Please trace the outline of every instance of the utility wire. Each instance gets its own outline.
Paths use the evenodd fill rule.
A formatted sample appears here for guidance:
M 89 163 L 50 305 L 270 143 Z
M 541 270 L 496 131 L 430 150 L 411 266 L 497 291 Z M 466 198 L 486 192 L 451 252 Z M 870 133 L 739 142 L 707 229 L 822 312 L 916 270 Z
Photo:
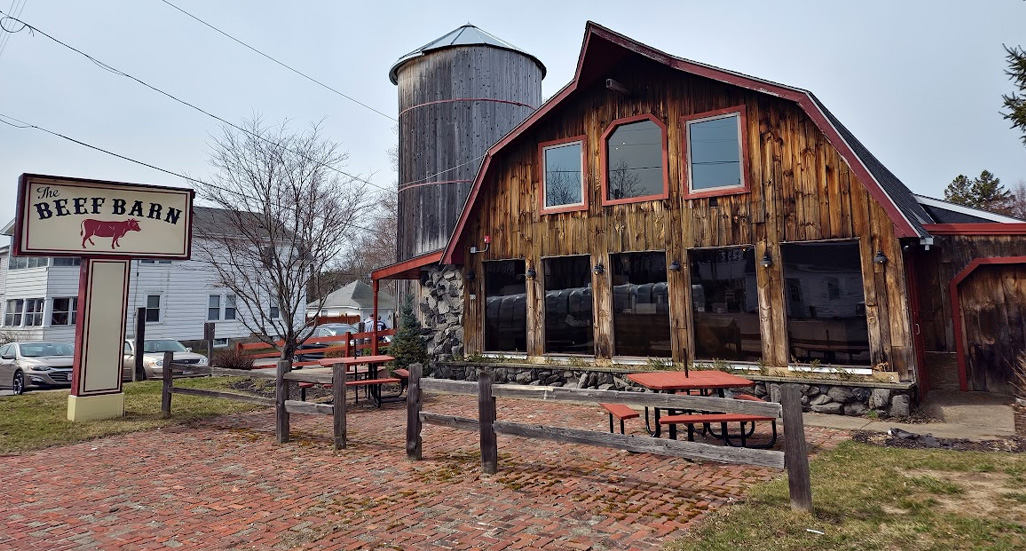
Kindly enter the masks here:
M 14 17 L 18 17 L 23 10 L 28 0 L 12 0 L 10 7 L 8 9 Z M 8 32 L 0 37 L 0 57 L 7 46 L 11 36 L 17 31 L 10 31 L 6 29 L 2 29 Z M 0 28 L 2 28 L 2 21 L 0 21 Z M 20 1 L 20 6 L 18 5 Z
M 66 43 L 27 23 L 0 11 L 0 14 L 23 25 L 22 30 L 26 28 L 42 35 L 58 44 L 83 56 L 99 67 L 109 72 L 129 79 L 164 96 L 210 117 L 236 130 L 264 141 L 273 146 L 278 147 L 282 146 L 261 135 L 239 126 L 227 120 L 145 82 L 131 75 L 117 69 Z M 353 180 L 361 182 L 389 193 L 393 193 L 396 191 L 385 188 L 367 180 L 348 173 L 330 165 L 324 164 L 306 156 L 300 152 L 292 151 L 295 153 L 318 165 L 343 175 Z
M 166 0 L 160 0 L 165 4 L 209 28 L 263 57 L 292 72 L 336 94 L 361 106 L 394 122 L 399 122 L 395 118 L 356 99 L 302 72 L 250 45 L 233 36 L 174 4 Z
M 0 113 L 0 123 L 19 129 L 34 129 L 71 142 L 90 149 L 136 164 L 170 175 L 180 178 L 190 182 L 231 194 L 238 194 L 238 192 L 206 182 L 148 163 L 75 139 L 63 134 L 29 123 L 8 115 Z M 350 223 L 353 227 L 367 231 L 374 232 L 372 229 Z M 253 200 L 257 198 L 240 194 L 244 197 Z

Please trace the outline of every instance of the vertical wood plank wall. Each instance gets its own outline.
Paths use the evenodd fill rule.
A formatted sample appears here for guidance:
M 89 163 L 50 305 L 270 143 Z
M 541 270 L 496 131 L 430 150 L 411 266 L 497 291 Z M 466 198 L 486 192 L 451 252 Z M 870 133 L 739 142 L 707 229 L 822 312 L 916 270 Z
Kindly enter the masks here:
M 665 249 L 668 263 L 677 260 L 684 269 L 668 273 L 671 335 L 674 360 L 686 361 L 692 358 L 688 248 L 754 245 L 758 259 L 767 251 L 775 261 L 770 269 L 757 269 L 764 360 L 773 367 L 788 365 L 787 333 L 780 242 L 858 238 L 860 245 L 872 362 L 884 362 L 904 380 L 911 380 L 913 354 L 902 249 L 889 218 L 810 119 L 793 103 L 675 71 L 639 58 L 629 58 L 606 74 L 631 89 L 630 97 L 606 89 L 602 82 L 583 90 L 492 159 L 492 167 L 471 217 L 461 247 L 480 246 L 486 234 L 492 237 L 487 253 L 466 256 L 468 268 L 482 274 L 481 261 L 521 258 L 540 275 L 528 285 L 528 353 L 534 357 L 543 354 L 543 279 L 540 261 L 542 257 L 581 254 L 609 266 L 609 253 Z M 680 117 L 744 104 L 746 110 L 750 193 L 706 199 L 683 198 L 683 134 Z M 601 136 L 614 119 L 651 113 L 667 125 L 669 199 L 602 207 L 600 162 Z M 586 155 L 589 210 L 545 215 L 539 213 L 538 143 L 583 134 L 588 137 Z M 610 307 L 608 273 L 593 277 L 596 301 L 595 334 L 597 357 L 606 357 L 613 352 L 612 319 L 598 316 L 600 309 Z M 465 332 L 467 352 L 483 351 L 483 299 L 466 302 Z M 879 250 L 890 260 L 882 266 L 871 261 Z

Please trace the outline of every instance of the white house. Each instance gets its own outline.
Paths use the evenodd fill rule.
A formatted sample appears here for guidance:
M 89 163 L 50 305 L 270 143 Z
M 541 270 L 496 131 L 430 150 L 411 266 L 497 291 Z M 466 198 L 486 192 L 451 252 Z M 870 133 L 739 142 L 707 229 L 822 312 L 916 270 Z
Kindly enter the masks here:
M 216 286 L 217 279 L 207 263 L 199 260 L 178 261 L 160 260 L 132 260 L 129 287 L 129 313 L 126 322 L 128 335 L 134 335 L 138 308 L 145 308 L 146 338 L 172 338 L 184 341 L 202 341 L 204 322 L 215 322 L 216 346 L 227 346 L 229 339 L 250 337 L 251 333 L 242 322 L 244 317 L 253 317 L 229 290 Z M 9 250 L 4 252 L 0 267 L 0 287 L 3 291 L 3 331 L 15 333 L 18 339 L 73 342 L 77 310 L 80 267 L 80 258 L 11 257 Z M 194 206 L 195 226 L 216 227 L 219 209 Z M 269 299 L 265 306 L 272 315 L 279 309 Z M 2 233 L 11 236 L 13 224 L 9 224 Z M 305 319 L 305 309 L 301 306 L 298 318 Z
M 374 315 L 373 290 L 370 285 L 360 280 L 356 280 L 328 294 L 322 301 L 320 313 L 317 313 L 318 301 L 308 303 L 306 310 L 308 316 L 318 315 L 323 318 L 357 318 L 362 321 Z M 394 326 L 393 320 L 396 308 L 396 300 L 392 295 L 384 291 L 378 291 L 378 316 L 390 327 Z

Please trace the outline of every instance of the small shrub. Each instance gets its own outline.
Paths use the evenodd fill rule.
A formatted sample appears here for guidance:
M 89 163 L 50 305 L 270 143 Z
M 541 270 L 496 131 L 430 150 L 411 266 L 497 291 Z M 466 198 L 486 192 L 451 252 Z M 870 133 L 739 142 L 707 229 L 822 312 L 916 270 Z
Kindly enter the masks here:
M 245 370 L 252 370 L 254 366 L 254 362 L 252 358 L 236 348 L 233 347 L 228 349 L 219 351 L 215 354 L 212 360 L 212 365 L 223 368 Z
M 388 349 L 390 355 L 396 358 L 392 365 L 396 368 L 407 368 L 414 363 L 426 364 L 428 359 L 426 343 L 421 333 L 423 329 L 414 314 L 413 305 L 413 297 L 408 295 L 402 306 L 399 326 Z

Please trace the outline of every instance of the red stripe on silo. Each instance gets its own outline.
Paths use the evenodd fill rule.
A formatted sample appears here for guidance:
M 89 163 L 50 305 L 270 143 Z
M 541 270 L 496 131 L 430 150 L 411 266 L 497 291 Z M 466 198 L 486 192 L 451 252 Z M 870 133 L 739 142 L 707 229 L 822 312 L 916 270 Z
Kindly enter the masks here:
M 535 110 L 535 107 L 525 103 L 507 100 L 488 98 L 454 98 L 450 99 L 433 101 L 410 106 L 399 113 L 400 116 L 414 109 L 425 106 L 444 103 L 463 102 L 474 102 L 479 101 L 501 103 L 525 107 Z
M 452 180 L 432 182 L 428 182 L 418 183 L 402 186 L 399 187 L 399 192 L 418 187 L 430 185 L 450 184 L 457 183 L 468 183 L 474 181 L 470 179 L 463 179 L 461 180 Z

